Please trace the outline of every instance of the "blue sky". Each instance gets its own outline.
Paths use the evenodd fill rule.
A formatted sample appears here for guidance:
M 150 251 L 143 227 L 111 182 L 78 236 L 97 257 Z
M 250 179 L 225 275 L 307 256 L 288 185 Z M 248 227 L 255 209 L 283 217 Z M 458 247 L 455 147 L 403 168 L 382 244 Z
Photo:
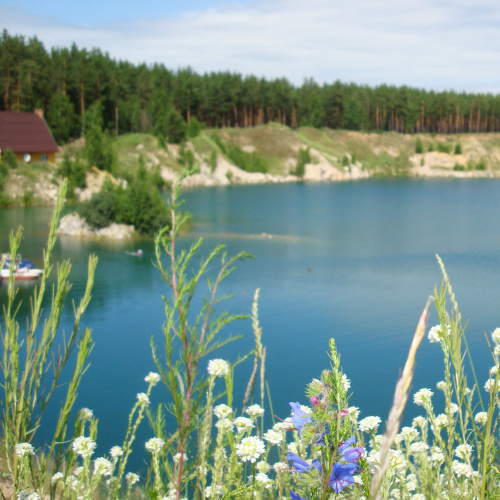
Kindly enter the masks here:
M 383 83 L 438 90 L 500 93 L 500 2 L 496 0 L 324 0 L 109 0 L 89 0 L 78 2 L 51 0 L 0 0 L 0 26 L 13 34 L 38 37 L 48 50 L 53 46 L 69 46 L 74 42 L 80 47 L 98 47 L 114 58 L 139 63 L 161 62 L 171 69 L 190 66 L 197 72 L 230 71 L 270 78 L 285 77 L 298 86 L 310 76 L 320 83 L 338 80 L 374 86 Z

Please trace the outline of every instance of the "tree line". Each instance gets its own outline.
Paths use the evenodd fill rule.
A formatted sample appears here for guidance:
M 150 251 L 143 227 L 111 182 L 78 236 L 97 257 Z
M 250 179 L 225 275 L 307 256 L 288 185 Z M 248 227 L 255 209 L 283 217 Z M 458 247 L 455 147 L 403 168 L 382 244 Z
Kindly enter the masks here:
M 56 139 L 62 143 L 85 134 L 87 112 L 93 104 L 100 103 L 104 128 L 115 135 L 131 132 L 152 132 L 170 142 L 181 142 L 189 133 L 189 127 L 249 127 L 275 122 L 295 128 L 305 126 L 374 131 L 394 131 L 404 133 L 425 133 L 495 132 L 500 130 L 500 96 L 450 91 L 436 92 L 402 86 L 379 85 L 375 87 L 337 82 L 320 85 L 312 79 L 306 79 L 300 87 L 292 85 L 286 78 L 270 80 L 228 72 L 213 72 L 200 75 L 188 67 L 173 71 L 160 64 L 136 64 L 114 59 L 97 48 L 89 50 L 75 46 L 46 50 L 41 40 L 18 35 L 12 36 L 4 29 L 0 39 L 0 110 L 23 111 L 42 109 Z

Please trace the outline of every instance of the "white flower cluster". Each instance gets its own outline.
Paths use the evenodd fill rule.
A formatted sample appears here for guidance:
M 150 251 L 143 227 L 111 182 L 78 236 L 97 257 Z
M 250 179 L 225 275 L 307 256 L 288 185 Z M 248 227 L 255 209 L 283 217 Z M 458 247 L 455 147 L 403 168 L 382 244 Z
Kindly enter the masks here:
M 159 453 L 162 449 L 165 443 L 165 441 L 160 438 L 157 437 L 153 437 L 146 442 L 145 447 L 147 451 L 154 454 Z
M 477 424 L 482 425 L 484 426 L 487 422 L 488 418 L 488 416 L 487 412 L 479 412 L 475 415 L 474 420 Z
M 359 422 L 359 430 L 363 432 L 365 432 L 376 431 L 378 427 L 381 422 L 381 419 L 377 416 L 368 416 L 370 417 L 366 417 Z
M 19 499 L 17 500 L 40 500 L 40 498 L 39 494 L 35 492 L 23 491 L 21 492 L 20 492 L 17 498 Z
M 221 377 L 228 376 L 230 372 L 230 367 L 227 361 L 220 359 L 214 359 L 209 361 L 207 370 L 210 376 L 215 377 Z
M 72 445 L 72 448 L 74 452 L 84 458 L 90 457 L 93 453 L 96 447 L 96 443 L 89 437 L 80 436 L 75 439 Z
M 90 421 L 93 417 L 93 411 L 87 408 L 82 408 L 79 413 L 79 415 L 82 421 Z
M 219 404 L 221 405 L 216 406 L 213 411 L 215 415 L 216 416 L 220 419 L 226 418 L 234 411 L 230 407 L 224 404 Z
M 252 418 L 256 418 L 261 416 L 264 414 L 264 410 L 260 405 L 256 404 L 250 406 L 246 409 L 246 413 Z
M 181 454 L 182 453 L 178 453 L 173 456 L 173 459 L 175 463 L 176 463 L 180 462 Z M 185 453 L 183 453 L 183 462 L 186 462 L 188 459 L 188 455 Z
M 148 406 L 150 402 L 148 395 L 144 393 L 138 393 L 137 395 L 137 399 L 140 405 L 143 406 Z
M 473 473 L 473 471 L 471 467 L 467 464 L 466 463 L 462 463 L 456 460 L 454 460 L 451 468 L 454 473 L 459 477 L 462 476 L 466 477 L 470 477 Z
M 272 444 L 279 444 L 283 441 L 284 437 L 282 432 L 270 429 L 263 436 L 264 439 Z
M 472 446 L 466 443 L 459 445 L 455 450 L 455 455 L 459 458 L 465 461 L 469 460 L 472 452 L 473 448 Z
M 425 388 L 421 388 L 414 396 L 414 403 L 417 405 L 421 406 L 425 406 L 431 402 L 431 398 L 433 394 L 432 390 Z
M 129 487 L 138 482 L 140 478 L 139 477 L 137 474 L 129 472 L 129 473 L 126 474 L 125 478 Z
M 250 436 L 242 439 L 241 443 L 236 446 L 236 452 L 242 461 L 249 461 L 254 464 L 258 458 L 263 454 L 265 450 L 265 446 L 263 441 L 254 436 Z
M 20 443 L 15 445 L 15 452 L 17 456 L 17 457 L 21 458 L 27 455 L 34 455 L 34 449 L 32 445 L 28 443 Z
M 251 419 L 246 417 L 236 417 L 233 422 L 236 427 L 238 433 L 243 433 L 250 429 L 254 427 L 254 425 Z
M 116 459 L 122 456 L 123 454 L 123 449 L 119 446 L 113 446 L 110 451 L 110 456 L 114 459 Z
M 151 385 L 151 386 L 155 386 L 160 380 L 160 375 L 157 373 L 151 372 L 145 377 L 145 381 Z
M 437 343 L 443 340 L 444 340 L 445 333 L 442 328 L 441 325 L 436 325 L 429 330 L 428 337 L 430 342 L 433 343 Z M 450 325 L 445 326 L 447 330 L 446 332 L 448 336 L 451 334 L 451 330 Z
M 110 461 L 105 458 L 100 457 L 95 460 L 94 465 L 94 474 L 98 475 L 99 476 L 111 476 L 113 472 L 113 465 Z

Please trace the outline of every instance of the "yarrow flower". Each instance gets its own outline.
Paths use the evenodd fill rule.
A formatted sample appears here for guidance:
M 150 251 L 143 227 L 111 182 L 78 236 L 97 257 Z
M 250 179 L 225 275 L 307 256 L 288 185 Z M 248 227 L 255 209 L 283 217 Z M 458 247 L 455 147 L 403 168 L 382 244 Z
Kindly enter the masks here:
M 492 339 L 496 345 L 500 344 L 500 328 L 496 328 L 492 333 Z
M 420 406 L 424 406 L 430 403 L 433 393 L 430 389 L 424 388 L 418 391 L 414 396 L 414 402 L 415 404 Z
M 105 458 L 100 457 L 95 460 L 94 465 L 94 472 L 96 475 L 103 476 L 107 475 L 108 476 L 112 475 L 113 471 L 113 466 L 111 462 Z
M 381 422 L 381 419 L 377 416 L 368 416 L 370 417 L 366 417 L 359 422 L 359 430 L 363 432 L 365 432 L 376 431 L 378 427 Z
M 75 439 L 72 445 L 73 451 L 84 458 L 90 457 L 93 453 L 96 447 L 96 443 L 89 437 L 80 436 Z
M 157 373 L 151 372 L 145 377 L 145 381 L 151 385 L 154 386 L 160 381 L 160 375 Z
M 110 456 L 115 459 L 123 455 L 123 449 L 119 446 L 113 446 L 110 451 Z
M 230 368 L 228 362 L 224 360 L 220 359 L 215 359 L 209 361 L 207 370 L 210 376 L 217 377 L 221 377 L 228 376 L 230 372 Z
M 79 412 L 80 419 L 85 422 L 91 420 L 93 417 L 93 411 L 87 408 L 82 408 Z
M 261 461 L 256 464 L 256 468 L 259 472 L 263 473 L 267 473 L 270 469 L 270 465 L 265 461 Z
M 21 458 L 27 455 L 34 455 L 34 449 L 32 445 L 28 443 L 20 443 L 15 445 L 15 452 L 18 457 Z
M 256 404 L 255 404 L 248 407 L 245 412 L 252 418 L 256 418 L 261 416 L 264 414 L 264 410 L 260 405 Z
M 233 423 L 236 427 L 238 433 L 242 433 L 254 427 L 254 425 L 251 419 L 246 417 L 238 417 L 234 419 Z
M 146 442 L 145 447 L 147 451 L 154 454 L 159 453 L 162 449 L 165 443 L 165 441 L 160 438 L 157 437 L 153 437 Z
M 263 436 L 264 439 L 269 442 L 273 444 L 278 444 L 282 442 L 284 437 L 282 432 L 276 431 L 271 429 L 266 432 Z
M 462 463 L 456 460 L 454 460 L 451 468 L 454 473 L 458 476 L 470 477 L 473 473 L 472 469 L 468 464 Z
M 429 330 L 428 337 L 430 342 L 433 343 L 437 343 L 443 340 L 445 332 L 443 330 L 441 326 L 442 325 L 436 325 Z M 446 326 L 448 337 L 450 335 L 451 331 L 450 325 Z
M 236 452 L 242 461 L 249 461 L 254 464 L 258 458 L 264 453 L 265 449 L 265 445 L 261 440 L 253 436 L 243 438 L 241 442 L 236 447 Z
M 150 402 L 148 397 L 147 394 L 143 393 L 138 393 L 137 395 L 137 399 L 141 406 L 148 406 Z
M 410 453 L 413 454 L 426 453 L 429 447 L 427 444 L 421 441 L 419 441 L 411 444 L 409 448 Z
M 475 422 L 480 425 L 484 425 L 486 424 L 488 419 L 488 415 L 487 412 L 479 412 L 475 415 L 474 420 Z
M 129 473 L 126 474 L 125 478 L 129 487 L 138 482 L 140 478 L 139 477 L 137 474 L 129 472 Z
M 178 453 L 173 456 L 174 463 L 175 462 L 179 462 L 181 457 L 181 453 Z M 188 455 L 185 453 L 183 453 L 183 460 L 185 463 L 188 459 Z
M 444 393 L 446 390 L 447 386 L 445 382 L 443 381 L 439 381 L 436 386 L 437 388 L 438 389 L 443 391 Z
M 273 482 L 265 473 L 259 472 L 261 473 L 256 474 L 255 478 L 256 482 L 260 483 L 266 487 L 268 487 L 267 488 L 272 486 Z M 251 475 L 250 477 L 251 481 L 253 478 Z
M 493 392 L 491 391 L 495 390 L 495 383 L 496 385 L 496 391 L 499 392 L 500 390 L 500 383 L 496 383 L 495 379 L 489 378 L 486 382 L 484 388 L 487 392 Z
M 227 417 L 233 412 L 232 408 L 224 404 L 219 404 L 221 405 L 216 406 L 213 411 L 216 416 L 220 419 Z
M 215 425 L 217 428 L 224 432 L 229 432 L 233 430 L 234 425 L 232 421 L 228 418 L 224 417 L 219 419 Z
M 53 485 L 62 480 L 63 478 L 64 480 L 64 475 L 62 472 L 58 472 L 54 474 L 51 479 L 51 484 Z
M 473 448 L 472 446 L 466 443 L 459 445 L 455 450 L 455 455 L 459 458 L 465 461 L 469 458 L 472 452 Z

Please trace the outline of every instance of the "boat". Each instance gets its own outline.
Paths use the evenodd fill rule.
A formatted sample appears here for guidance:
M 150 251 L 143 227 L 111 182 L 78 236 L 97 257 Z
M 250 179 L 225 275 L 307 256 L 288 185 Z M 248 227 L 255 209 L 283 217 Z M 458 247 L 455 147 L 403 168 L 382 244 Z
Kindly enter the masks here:
M 23 259 L 19 254 L 15 260 L 13 265 L 10 256 L 8 256 L 1 271 L 1 279 L 9 280 L 11 273 L 12 268 L 13 270 L 15 280 L 31 280 L 36 279 L 43 274 L 43 270 L 35 268 L 35 264 L 28 259 Z

